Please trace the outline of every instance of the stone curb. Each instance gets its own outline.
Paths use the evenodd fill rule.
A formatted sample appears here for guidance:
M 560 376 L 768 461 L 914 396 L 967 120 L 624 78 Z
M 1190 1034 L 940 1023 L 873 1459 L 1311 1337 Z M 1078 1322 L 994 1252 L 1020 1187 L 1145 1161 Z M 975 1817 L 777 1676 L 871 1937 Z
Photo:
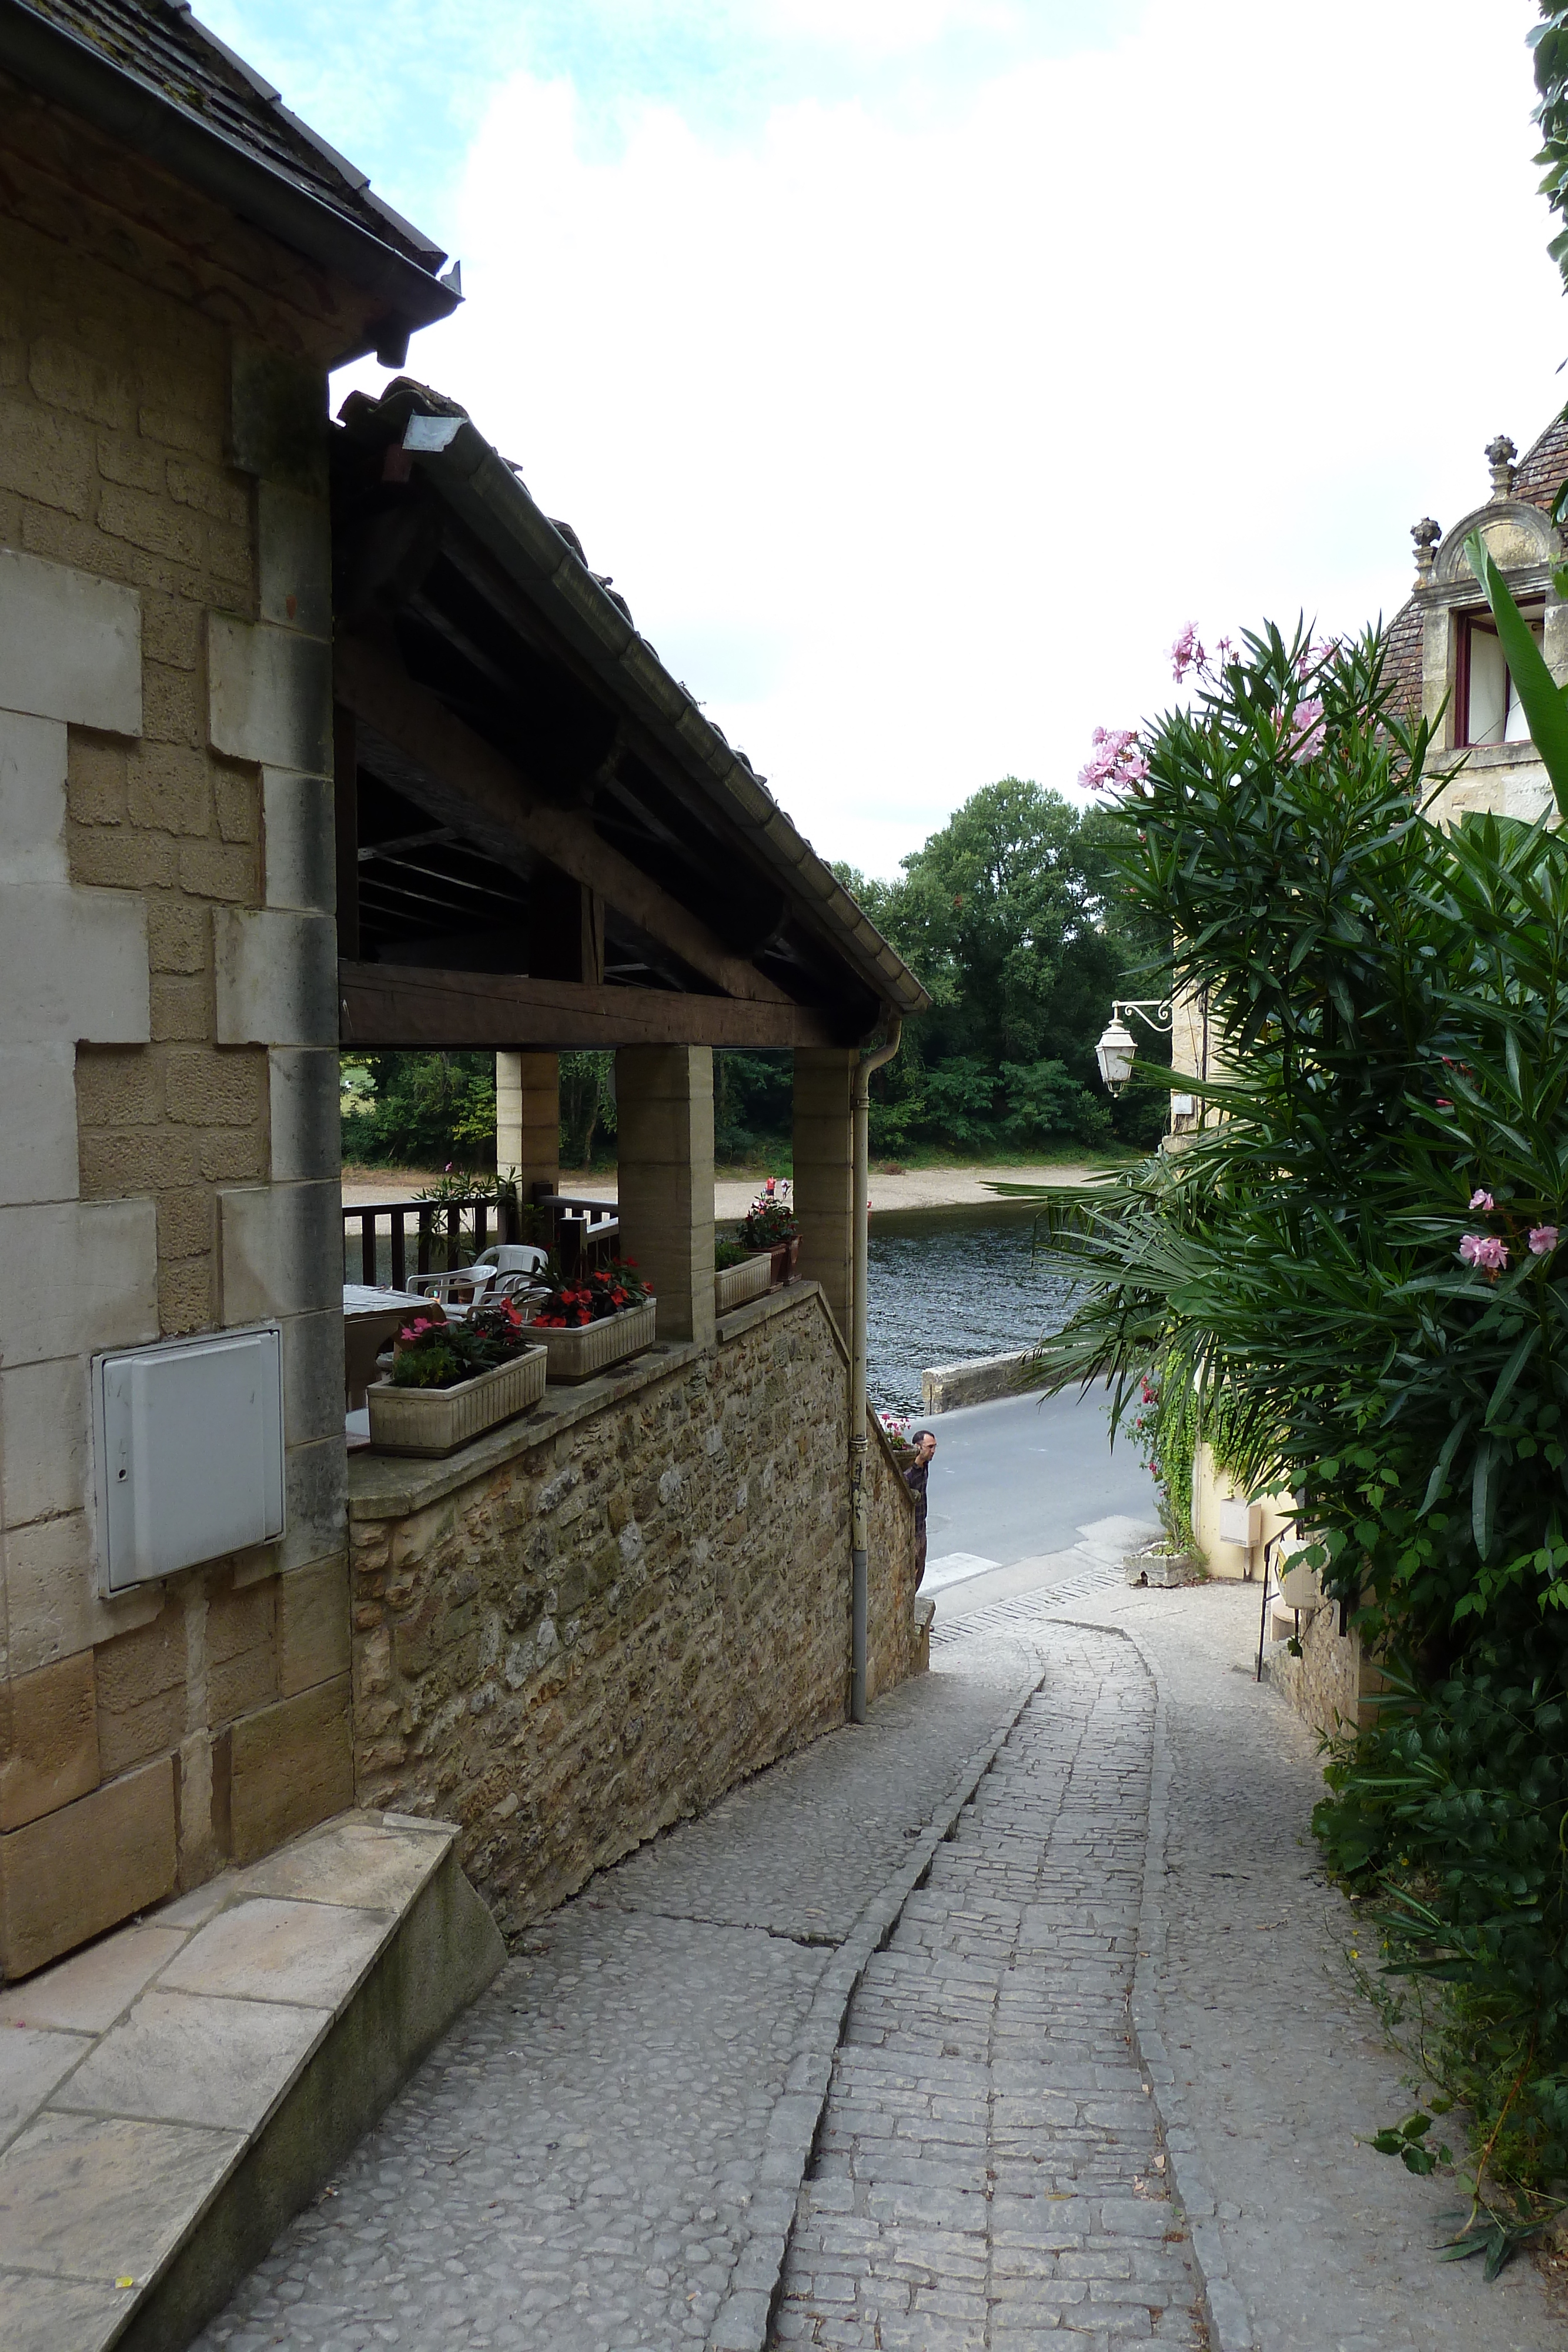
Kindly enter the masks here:
M 1167 1703 L 1153 1661 L 1137 1636 L 1127 1628 L 1100 1628 L 1122 1632 L 1143 1661 L 1155 1691 L 1155 1706 L 1148 1822 L 1131 2013 L 1133 2032 L 1163 2126 L 1173 2189 L 1189 2221 L 1192 2246 L 1217 2352 L 1257 2352 L 1246 2299 L 1232 2278 L 1218 2216 L 1218 2200 L 1164 2039 L 1161 1981 L 1166 1947 L 1166 1924 L 1162 1897 L 1169 1814 L 1169 1794 L 1174 1768 L 1167 1731 Z
M 1048 1667 L 1035 1643 L 1038 1672 L 993 1736 L 973 1751 L 900 1869 L 870 1898 L 820 1979 L 784 2087 L 768 2121 L 758 2193 L 752 2202 L 753 2230 L 707 2337 L 706 2352 L 763 2352 L 803 2182 L 831 2084 L 833 2065 L 851 2001 L 872 1958 L 886 1945 L 910 1896 L 926 1877 L 938 1847 L 954 1836 L 962 1812 L 1043 1683 Z

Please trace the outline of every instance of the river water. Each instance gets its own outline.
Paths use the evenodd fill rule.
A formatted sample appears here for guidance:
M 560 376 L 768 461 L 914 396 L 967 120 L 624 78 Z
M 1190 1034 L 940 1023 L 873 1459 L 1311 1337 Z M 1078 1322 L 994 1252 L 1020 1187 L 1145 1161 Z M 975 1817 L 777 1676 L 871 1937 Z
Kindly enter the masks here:
M 917 1412 L 921 1402 L 921 1374 L 924 1368 L 1023 1349 L 1067 1320 L 1075 1286 L 1051 1261 L 1032 1255 L 1033 1205 L 1026 1202 L 883 1213 L 876 1213 L 873 1207 L 869 1234 L 868 1386 L 873 1402 L 886 1411 Z

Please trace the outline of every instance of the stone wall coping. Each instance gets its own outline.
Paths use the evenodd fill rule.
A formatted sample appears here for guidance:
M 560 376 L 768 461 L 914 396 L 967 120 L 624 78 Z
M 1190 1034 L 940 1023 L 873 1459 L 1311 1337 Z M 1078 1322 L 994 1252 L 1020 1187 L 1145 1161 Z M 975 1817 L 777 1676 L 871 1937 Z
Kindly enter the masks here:
M 568 1390 L 548 1390 L 540 1405 L 522 1420 L 494 1430 L 441 1461 L 356 1453 L 347 1458 L 350 1519 L 358 1522 L 406 1517 L 491 1475 L 569 1430 L 698 1362 L 708 1351 L 696 1343 L 661 1342 L 624 1367 Z M 716 1322 L 716 1345 L 728 1346 L 775 1317 L 817 1304 L 847 1370 L 849 1355 L 820 1283 L 801 1280 L 746 1303 Z M 915 1499 L 904 1486 L 895 1453 L 873 1412 L 867 1416 L 912 1514 Z

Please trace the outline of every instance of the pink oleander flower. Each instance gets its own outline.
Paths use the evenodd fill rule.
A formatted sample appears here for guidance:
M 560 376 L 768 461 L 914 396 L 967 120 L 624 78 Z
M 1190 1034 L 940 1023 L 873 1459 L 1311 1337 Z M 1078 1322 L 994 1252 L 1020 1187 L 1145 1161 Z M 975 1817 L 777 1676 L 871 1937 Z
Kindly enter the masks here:
M 1477 1234 L 1465 1234 L 1459 1243 L 1458 1255 L 1464 1263 L 1485 1273 L 1491 1278 L 1506 1269 L 1509 1260 L 1509 1253 L 1505 1244 L 1494 1236 Z
M 1189 667 L 1201 671 L 1207 667 L 1207 656 L 1197 635 L 1196 624 L 1189 622 L 1169 649 L 1175 681 L 1181 684 Z
M 1541 1257 L 1550 1255 L 1557 1247 L 1559 1237 L 1559 1229 L 1556 1225 L 1546 1224 L 1531 1228 L 1528 1237 L 1531 1255 Z
M 1291 754 L 1297 761 L 1310 757 L 1322 749 L 1323 737 L 1323 701 L 1316 698 L 1304 698 L 1297 703 L 1291 717 Z
M 1495 1207 L 1493 1197 L 1489 1191 L 1478 1188 L 1472 1194 L 1468 1204 L 1470 1211 L 1479 1211 L 1492 1212 Z
M 1108 730 L 1096 726 L 1092 736 L 1092 755 L 1079 773 L 1079 784 L 1089 791 L 1126 784 L 1138 785 L 1148 776 L 1148 765 L 1139 751 L 1137 731 L 1130 729 Z

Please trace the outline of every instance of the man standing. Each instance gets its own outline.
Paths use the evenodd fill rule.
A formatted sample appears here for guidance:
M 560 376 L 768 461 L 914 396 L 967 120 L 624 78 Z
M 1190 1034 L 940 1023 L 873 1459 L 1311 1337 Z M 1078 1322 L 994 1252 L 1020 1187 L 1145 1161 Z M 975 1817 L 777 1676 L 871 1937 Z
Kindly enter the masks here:
M 923 1580 L 926 1563 L 928 1487 L 929 1470 L 936 1449 L 936 1436 L 927 1428 L 922 1427 L 911 1432 L 911 1441 L 916 1449 L 916 1460 L 904 1473 L 904 1480 L 915 1497 L 916 1509 L 916 1591 Z

